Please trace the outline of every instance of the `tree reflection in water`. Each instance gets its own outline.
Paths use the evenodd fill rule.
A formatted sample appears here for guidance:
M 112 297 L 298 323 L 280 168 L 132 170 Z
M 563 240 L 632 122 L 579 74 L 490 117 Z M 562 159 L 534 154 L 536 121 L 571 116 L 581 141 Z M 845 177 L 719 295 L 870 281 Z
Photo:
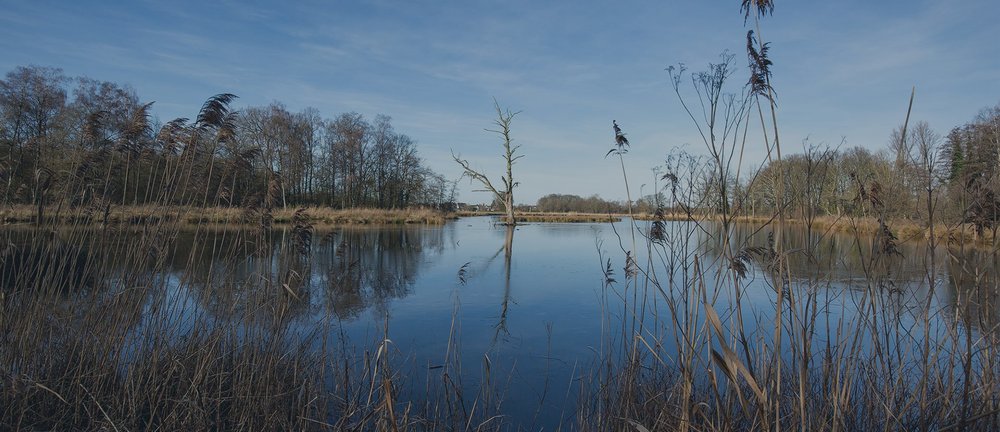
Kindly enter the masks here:
M 511 225 L 506 225 L 505 241 L 502 250 L 504 254 L 504 291 L 498 323 L 495 326 L 496 330 L 493 337 L 492 345 L 496 344 L 502 335 L 504 338 L 509 337 L 509 331 L 507 325 L 507 316 L 510 300 L 511 302 L 511 263 L 513 242 L 515 227 Z
M 241 230 L 200 231 L 182 234 L 171 257 L 170 272 L 189 278 L 178 283 L 189 285 L 201 306 L 218 319 L 230 319 L 240 316 L 252 316 L 276 323 L 282 323 L 305 314 L 324 310 L 343 320 L 353 320 L 370 307 L 382 315 L 386 312 L 388 302 L 408 295 L 428 252 L 440 251 L 443 247 L 442 230 L 417 227 L 382 227 L 377 229 L 367 228 L 346 228 L 317 233 L 309 253 L 304 254 L 295 247 L 292 233 L 286 229 L 264 232 Z
M 940 311 L 951 317 L 949 321 L 975 331 L 995 331 L 1000 322 L 1000 281 L 996 276 L 1000 255 L 981 248 L 941 243 L 932 252 L 926 242 L 899 243 L 900 253 L 876 257 L 875 236 L 869 233 L 827 232 L 816 230 L 811 234 L 803 227 L 793 225 L 785 228 L 780 236 L 793 287 L 827 290 L 823 298 L 836 298 L 842 291 L 847 296 L 838 300 L 849 304 L 853 298 L 869 293 L 877 295 L 882 316 L 898 320 L 904 318 L 920 321 L 928 312 L 935 315 Z M 747 246 L 768 247 L 768 233 L 772 228 L 759 229 L 755 224 L 736 224 L 730 233 L 731 239 L 747 239 Z M 722 236 L 714 231 L 720 229 L 707 222 L 706 227 L 713 235 L 704 235 L 703 247 L 717 257 L 721 256 Z M 756 277 L 766 276 L 759 263 L 755 263 Z
M 983 333 L 989 333 L 991 337 L 1000 336 L 998 329 L 1000 323 L 1000 281 L 997 277 L 997 267 L 1000 263 L 1000 256 L 996 253 L 985 254 L 975 250 L 951 249 L 946 260 L 947 276 L 946 286 L 943 295 L 952 319 L 968 328 L 976 329 Z

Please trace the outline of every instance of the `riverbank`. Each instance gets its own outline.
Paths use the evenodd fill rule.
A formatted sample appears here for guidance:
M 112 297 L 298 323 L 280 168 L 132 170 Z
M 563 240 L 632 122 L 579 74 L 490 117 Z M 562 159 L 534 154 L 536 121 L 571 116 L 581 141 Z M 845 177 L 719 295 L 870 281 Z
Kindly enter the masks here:
M 46 224 L 85 225 L 109 223 L 135 225 L 154 223 L 176 223 L 192 225 L 242 225 L 259 223 L 261 215 L 249 212 L 244 208 L 224 207 L 203 208 L 180 206 L 111 206 L 107 212 L 81 208 L 71 209 L 52 207 L 44 208 L 43 215 Z M 376 209 L 372 208 L 338 209 L 324 207 L 290 207 L 271 211 L 272 225 L 288 225 L 294 223 L 295 212 L 303 208 L 312 225 L 395 225 L 410 224 L 439 225 L 460 217 L 492 216 L 503 217 L 501 212 L 473 212 L 469 211 L 447 212 L 423 208 L 401 209 Z M 881 229 L 877 219 L 867 217 L 821 216 L 812 220 L 812 229 L 819 234 L 838 232 L 866 235 L 876 234 Z M 516 212 L 517 223 L 596 223 L 619 222 L 629 214 L 599 213 Z M 939 223 L 934 228 L 934 236 L 940 244 L 959 245 L 995 246 L 994 235 L 989 229 L 978 235 L 971 224 L 949 225 Z M 888 224 L 891 232 L 902 242 L 925 241 L 930 238 L 930 230 L 925 225 L 911 220 L 897 219 Z M 36 206 L 16 205 L 0 210 L 0 220 L 4 224 L 35 224 L 38 218 Z M 720 219 L 713 215 L 690 215 L 682 213 L 667 213 L 659 217 L 666 221 L 684 221 L 688 220 L 713 221 Z M 776 218 L 759 216 L 742 216 L 734 218 L 735 222 L 762 225 L 776 222 Z M 655 220 L 655 215 L 647 213 L 636 213 L 634 219 L 644 221 Z M 787 218 L 784 223 L 805 226 L 810 225 L 803 219 Z
M 826 216 L 821 216 L 814 219 L 811 224 L 813 232 L 821 235 L 836 232 L 864 235 L 873 235 L 882 230 L 878 220 L 870 217 Z M 978 235 L 973 224 L 961 224 L 953 225 L 938 223 L 933 228 L 933 236 L 939 244 L 960 245 L 995 246 L 995 238 L 989 229 Z M 891 233 L 901 242 L 926 241 L 931 238 L 931 230 L 926 224 L 906 219 L 896 219 L 888 221 L 887 225 Z M 744 216 L 734 219 L 739 223 L 748 223 L 761 225 L 769 223 L 776 223 L 777 219 L 770 217 L 754 217 Z M 794 218 L 787 218 L 784 223 L 802 226 L 810 226 L 806 220 Z
M 195 225 L 211 224 L 228 225 L 259 224 L 260 214 L 241 208 L 227 208 L 221 207 L 203 208 L 179 206 L 113 206 L 104 211 L 97 211 L 85 209 L 45 208 L 42 215 L 46 224 L 65 224 L 84 225 L 108 223 L 134 225 L 156 223 L 175 223 Z M 293 224 L 295 212 L 302 208 L 313 225 L 384 225 L 417 224 L 440 225 L 457 216 L 453 214 L 430 209 L 375 209 L 371 208 L 337 209 L 326 207 L 290 207 L 286 209 L 272 209 L 271 214 L 271 223 L 276 225 Z M 0 210 L 0 219 L 5 224 L 35 224 L 38 219 L 37 207 L 20 205 Z
M 837 232 L 864 235 L 872 235 L 882 230 L 877 218 L 865 217 L 833 216 L 818 216 L 810 222 L 814 232 L 821 235 Z M 933 228 L 933 236 L 941 245 L 974 245 L 980 247 L 996 247 L 994 234 L 988 229 L 978 234 L 972 224 L 961 224 L 953 225 L 938 223 Z M 569 213 L 551 213 L 519 212 L 515 214 L 518 222 L 578 222 L 583 223 L 606 222 L 618 222 L 629 214 Z M 925 241 L 931 238 L 931 230 L 923 223 L 907 219 L 895 219 L 888 222 L 889 231 L 901 242 Z M 720 217 L 715 215 L 676 213 L 664 213 L 658 217 L 666 221 L 719 221 Z M 762 225 L 777 222 L 777 218 L 769 216 L 739 216 L 734 219 L 735 222 Z M 459 212 L 456 216 L 503 216 L 502 213 L 488 212 Z M 637 213 L 632 216 L 638 221 L 651 221 L 657 218 L 653 213 Z M 809 226 L 808 221 L 798 218 L 785 218 L 786 225 Z
M 625 275 L 626 254 L 618 249 L 615 231 L 582 225 L 524 224 L 506 258 L 490 219 L 477 217 L 439 229 L 343 228 L 314 239 L 304 254 L 294 235 L 261 235 L 169 226 L 165 230 L 97 230 L 101 235 L 20 236 L 7 231 L 12 247 L 5 252 L 0 324 L 11 336 L 0 340 L 0 429 L 76 430 L 116 429 L 390 430 L 516 430 L 521 429 L 630 430 L 623 417 L 652 430 L 677 430 L 682 419 L 718 396 L 749 381 L 774 390 L 780 375 L 800 393 L 767 391 L 768 403 L 789 407 L 805 400 L 821 415 L 838 418 L 840 402 L 825 398 L 855 388 L 887 388 L 904 398 L 960 401 L 965 382 L 953 376 L 965 364 L 986 364 L 997 340 L 986 338 L 969 350 L 961 328 L 993 328 L 993 308 L 979 307 L 993 282 L 978 270 L 989 263 L 989 253 L 959 254 L 935 262 L 943 280 L 930 298 L 920 276 L 930 263 L 918 258 L 894 260 L 892 266 L 851 246 L 850 234 L 824 240 L 814 262 L 790 253 L 788 292 L 804 295 L 779 303 L 773 293 L 775 276 L 764 268 L 741 281 L 744 309 L 754 320 L 700 320 L 736 310 L 733 296 L 708 303 L 714 292 L 730 293 L 732 279 L 710 278 L 731 273 L 731 261 L 722 259 L 717 223 L 704 221 L 704 236 L 687 224 L 665 224 L 672 240 L 650 272 Z M 878 360 L 899 353 L 867 344 L 870 333 L 908 342 L 900 350 L 920 349 L 922 330 L 893 321 L 894 313 L 930 317 L 927 335 L 940 335 L 909 363 L 925 380 L 898 379 L 899 371 Z M 776 324 L 821 342 L 787 346 L 735 345 L 719 333 L 766 342 Z M 749 399 L 745 411 L 733 395 L 733 405 L 723 407 L 733 423 L 704 430 L 744 430 L 742 413 L 772 408 Z M 808 370 L 789 353 L 776 362 L 770 349 L 800 349 L 808 359 L 823 358 L 830 366 Z M 881 408 L 881 394 L 861 393 L 852 401 L 851 412 L 869 413 Z M 731 363 L 696 354 L 710 350 L 741 353 Z M 969 402 L 985 404 L 995 391 L 972 383 L 976 397 Z M 646 309 L 628 292 L 644 295 L 665 306 Z M 869 417 L 860 417 L 844 429 L 872 430 Z M 721 379 L 684 390 L 682 386 L 714 373 Z M 633 303 L 644 333 L 629 328 Z M 674 274 L 693 279 L 671 285 L 659 282 Z M 803 236 L 789 236 L 789 251 L 805 244 Z M 924 392 L 919 382 L 941 382 Z M 481 358 L 483 369 L 467 367 Z M 973 383 L 990 383 L 974 374 Z M 724 373 L 739 367 L 741 376 Z M 817 371 L 802 379 L 801 370 Z
M 567 223 L 590 223 L 613 222 L 621 221 L 622 217 L 628 215 L 600 213 L 554 212 L 515 212 L 515 218 L 518 223 L 536 222 Z M 459 211 L 454 214 L 458 217 L 473 217 L 492 216 L 502 218 L 506 215 L 502 212 L 478 211 Z

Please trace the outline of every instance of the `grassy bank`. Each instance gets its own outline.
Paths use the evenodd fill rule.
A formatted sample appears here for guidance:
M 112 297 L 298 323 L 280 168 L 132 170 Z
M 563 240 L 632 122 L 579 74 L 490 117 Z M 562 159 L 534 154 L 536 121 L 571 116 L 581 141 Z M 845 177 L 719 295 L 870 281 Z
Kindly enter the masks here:
M 337 336 L 338 321 L 331 315 L 303 333 L 295 321 L 325 295 L 356 295 L 344 281 L 355 276 L 353 265 L 323 269 L 328 285 L 310 291 L 310 267 L 320 267 L 297 236 L 289 236 L 280 255 L 268 254 L 266 231 L 230 230 L 222 238 L 199 225 L 192 249 L 178 249 L 171 239 L 177 226 L 167 224 L 148 230 L 69 230 L 56 237 L 7 230 L 0 239 L 18 245 L 0 253 L 0 430 L 523 430 L 505 420 L 504 400 L 526 396 L 506 392 L 491 358 L 484 354 L 482 372 L 474 364 L 461 365 L 456 334 L 441 334 L 448 347 L 440 363 L 412 365 L 408 352 L 393 344 L 394 328 L 353 343 Z M 603 312 L 593 316 L 605 330 L 594 345 L 594 364 L 579 371 L 580 406 L 566 430 L 920 430 L 995 430 L 1000 378 L 996 374 L 998 343 L 989 314 L 956 313 L 947 330 L 926 324 L 940 313 L 935 309 L 894 310 L 883 305 L 901 298 L 884 287 L 900 280 L 890 266 L 895 254 L 868 255 L 869 278 L 860 282 L 856 317 L 836 321 L 834 328 L 819 326 L 837 306 L 825 295 L 841 289 L 838 279 L 808 279 L 792 273 L 767 251 L 752 251 L 758 269 L 749 280 L 738 275 L 736 260 L 705 252 L 695 224 L 666 224 L 663 239 L 644 245 L 652 258 L 639 270 L 613 272 L 623 262 L 608 262 L 601 287 Z M 741 295 L 750 288 L 783 293 L 774 304 L 727 302 L 729 289 Z M 230 251 L 207 280 L 192 270 L 213 249 Z M 980 277 L 977 283 L 993 292 L 996 282 L 982 275 L 949 273 L 948 278 Z M 426 384 L 411 392 L 418 368 L 433 368 Z M 989 309 L 995 301 L 972 290 L 970 301 Z M 170 251 L 189 267 L 172 268 L 163 254 Z M 189 314 L 192 300 L 210 314 Z M 911 313 L 923 318 L 919 325 L 905 323 Z M 190 298 L 163 294 L 173 292 L 202 293 Z M 938 281 L 936 267 L 928 266 L 929 281 Z M 746 327 L 740 313 L 760 321 Z M 321 241 L 305 229 L 306 244 Z M 476 387 L 462 387 L 462 379 L 483 383 Z M 262 259 L 246 260 L 245 247 Z M 841 256 L 820 255 L 818 259 L 839 260 Z M 779 327 L 768 326 L 776 313 Z M 158 277 L 176 271 L 177 278 Z M 244 264 L 259 263 L 248 272 Z
M 871 217 L 821 216 L 814 219 L 811 224 L 814 231 L 819 234 L 840 233 L 871 235 L 880 231 L 880 225 L 877 219 Z M 952 225 L 939 223 L 934 226 L 934 237 L 942 244 L 957 245 L 964 244 L 972 246 L 994 246 L 994 236 L 990 230 L 977 234 L 972 224 L 962 224 Z M 573 212 L 516 212 L 515 216 L 518 222 L 595 223 L 608 222 L 618 222 L 628 214 L 579 213 Z M 924 224 L 906 219 L 897 219 L 889 222 L 888 227 L 898 240 L 903 242 L 922 241 L 929 239 L 932 231 Z M 715 221 L 720 220 L 721 216 L 708 214 L 663 213 L 659 218 L 665 221 Z M 734 222 L 764 225 L 775 222 L 776 218 L 760 216 L 739 216 L 734 218 Z M 504 216 L 498 212 L 476 212 L 464 211 L 453 214 L 457 217 L 492 216 Z M 652 221 L 657 219 L 657 215 L 649 213 L 636 213 L 633 218 L 640 221 Z M 795 218 L 786 218 L 785 222 L 792 225 L 809 226 L 808 220 Z
M 618 214 L 596 213 L 558 212 L 516 212 L 515 215 L 517 222 L 531 222 L 572 223 L 586 223 L 617 222 L 621 220 L 624 215 Z M 493 216 L 504 217 L 503 213 L 495 212 L 459 211 L 455 215 L 459 217 L 470 217 Z
M 867 236 L 876 234 L 881 230 L 881 226 L 876 218 L 870 217 L 840 216 L 818 216 L 811 221 L 812 232 L 822 235 L 836 233 L 855 234 Z M 936 223 L 933 228 L 935 239 L 943 245 L 995 246 L 994 235 L 989 229 L 978 234 L 972 224 L 952 224 Z M 900 242 L 926 241 L 931 237 L 931 231 L 925 223 L 906 219 L 892 219 L 887 224 L 888 228 Z M 721 221 L 721 215 L 705 214 L 688 215 L 681 213 L 665 213 L 659 219 L 666 221 L 685 221 L 689 220 L 708 221 Z M 731 221 L 763 226 L 777 223 L 777 218 L 769 216 L 734 216 Z M 804 219 L 785 217 L 785 223 L 791 226 L 810 227 L 810 222 Z M 635 220 L 650 221 L 657 219 L 656 215 L 645 213 L 635 215 Z
M 46 224 L 127 224 L 134 225 L 154 223 L 209 224 L 242 225 L 258 223 L 261 217 L 242 208 L 212 207 L 206 208 L 182 206 L 115 206 L 106 210 L 45 208 L 42 214 Z M 323 207 L 305 207 L 305 213 L 313 225 L 368 225 L 391 224 L 442 224 L 456 216 L 449 213 L 428 209 L 374 209 L 370 208 L 338 209 Z M 16 205 L 0 210 L 0 220 L 7 224 L 34 223 L 39 219 L 37 207 Z M 297 208 L 290 207 L 286 209 L 275 209 L 270 212 L 272 224 L 293 224 Z
M 814 219 L 811 224 L 813 231 L 819 234 L 839 232 L 843 233 L 865 235 L 874 235 L 882 229 L 877 219 L 871 217 L 821 216 Z M 938 222 L 933 228 L 935 238 L 940 244 L 957 245 L 964 244 L 981 246 L 994 244 L 994 237 L 991 231 L 987 230 L 981 233 L 977 234 L 973 225 L 969 224 L 959 224 L 951 225 Z M 925 223 L 904 219 L 896 219 L 888 221 L 887 226 L 899 241 L 907 242 L 928 240 L 931 236 L 931 231 Z M 775 222 L 771 217 L 744 217 L 735 218 L 736 222 L 764 225 Z M 809 222 L 803 219 L 789 218 L 784 222 L 801 226 L 808 226 Z
M 622 219 L 622 215 L 610 214 L 588 213 L 532 213 L 527 212 L 523 213 L 515 213 L 516 222 L 541 222 L 564 223 L 588 223 L 611 222 L 617 222 Z

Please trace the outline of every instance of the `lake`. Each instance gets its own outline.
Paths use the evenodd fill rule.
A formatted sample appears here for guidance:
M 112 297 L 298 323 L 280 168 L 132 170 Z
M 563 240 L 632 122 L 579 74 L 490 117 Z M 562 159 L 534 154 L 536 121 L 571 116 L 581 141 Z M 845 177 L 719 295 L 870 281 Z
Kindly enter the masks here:
M 62 302 L 108 301 L 139 285 L 159 287 L 144 293 L 142 315 L 130 320 L 121 351 L 121 373 L 142 359 L 141 336 L 167 328 L 170 338 L 186 338 L 198 322 L 238 328 L 242 338 L 279 333 L 315 348 L 390 357 L 402 400 L 417 401 L 450 385 L 466 395 L 465 410 L 477 399 L 503 415 L 497 420 L 512 429 L 549 430 L 575 423 L 594 381 L 591 377 L 607 359 L 619 356 L 623 335 L 638 334 L 657 341 L 657 353 L 676 352 L 669 317 L 676 312 L 665 299 L 690 294 L 691 271 L 699 269 L 710 288 L 706 295 L 728 328 L 734 322 L 737 297 L 743 306 L 742 325 L 766 343 L 777 300 L 776 280 L 761 259 L 750 259 L 739 292 L 725 288 L 728 268 L 716 223 L 666 222 L 666 239 L 647 248 L 648 222 L 638 222 L 636 272 L 663 280 L 659 289 L 625 271 L 625 249 L 632 249 L 628 223 L 528 223 L 511 232 L 489 217 L 471 217 L 436 226 L 343 227 L 298 234 L 292 228 L 276 229 L 261 237 L 242 230 L 209 228 L 173 233 L 143 259 L 122 257 L 136 252 L 126 246 L 128 235 L 114 236 L 119 243 L 106 245 L 97 231 L 86 235 L 89 255 L 105 261 L 146 267 L 103 272 L 102 283 L 87 275 L 86 265 L 62 275 L 90 288 L 64 295 Z M 795 226 L 781 233 L 789 292 L 811 292 L 820 335 L 810 344 L 823 347 L 828 328 L 858 323 L 858 309 L 875 286 L 885 318 L 900 328 L 921 330 L 928 304 L 930 324 L 926 333 L 935 339 L 988 331 L 996 322 L 995 281 L 996 255 L 970 248 L 963 250 L 940 247 L 931 255 L 923 243 L 898 244 L 899 253 L 873 261 L 873 241 L 846 233 L 819 233 L 808 239 L 805 228 Z M 8 243 L 21 252 L 5 253 L 5 285 L 33 276 L 18 276 L 18 265 L 35 260 L 29 252 L 42 236 L 71 236 L 63 230 L 44 233 L 22 229 L 5 231 Z M 729 239 L 757 247 L 757 255 L 769 247 L 769 229 L 747 224 L 732 228 Z

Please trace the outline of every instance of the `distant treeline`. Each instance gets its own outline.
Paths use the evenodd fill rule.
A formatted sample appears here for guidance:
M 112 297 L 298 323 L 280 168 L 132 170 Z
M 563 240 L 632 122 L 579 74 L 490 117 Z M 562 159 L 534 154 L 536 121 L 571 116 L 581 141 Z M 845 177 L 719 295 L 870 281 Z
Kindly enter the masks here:
M 982 110 L 973 120 L 953 128 L 945 137 L 936 132 L 924 121 L 912 122 L 905 129 L 901 126 L 891 133 L 887 145 L 877 152 L 859 147 L 843 148 L 803 141 L 799 151 L 786 154 L 780 162 L 775 157 L 759 171 L 743 177 L 729 179 L 728 193 L 720 194 L 718 175 L 710 160 L 686 155 L 663 167 L 665 188 L 660 191 L 669 196 L 673 193 L 678 198 L 667 202 L 678 202 L 691 209 L 710 212 L 732 211 L 744 215 L 766 216 L 775 214 L 777 203 L 784 203 L 787 216 L 807 220 L 826 215 L 903 219 L 921 223 L 972 224 L 979 230 L 997 230 L 1000 219 L 1000 105 Z
M 125 205 L 152 203 L 217 206 L 285 206 L 311 204 L 339 207 L 375 207 L 444 206 L 453 201 L 453 183 L 423 165 L 414 139 L 394 129 L 388 116 L 380 115 L 370 120 L 357 113 L 344 113 L 327 120 L 314 107 L 293 113 L 278 101 L 267 106 L 230 109 L 235 96 L 223 94 L 209 99 L 193 119 L 180 118 L 161 124 L 151 119 L 152 103 L 144 103 L 130 86 L 86 78 L 69 78 L 59 69 L 27 65 L 8 72 L 0 84 L 0 196 L 4 203 L 56 204 L 65 197 L 71 206 L 99 203 Z
M 576 195 L 560 194 L 550 194 L 540 198 L 537 202 L 537 210 L 545 212 L 570 212 L 593 213 L 620 213 L 622 209 L 622 205 L 616 202 L 606 201 L 595 195 L 585 198 Z
M 542 212 L 567 212 L 590 213 L 613 213 L 620 214 L 628 212 L 628 207 L 626 203 L 615 201 L 607 201 L 596 195 L 584 198 L 577 195 L 567 194 L 550 194 L 540 198 L 537 202 L 535 210 Z M 657 207 L 657 198 L 651 195 L 642 198 L 635 203 L 634 211 L 652 213 Z M 665 203 L 665 199 L 661 194 L 659 201 L 661 206 Z
M 905 220 L 920 224 L 972 224 L 979 232 L 1000 230 L 1000 104 L 980 111 L 971 121 L 953 128 L 945 137 L 936 132 L 925 121 L 916 121 L 892 131 L 883 149 L 874 151 L 861 147 L 834 146 L 804 141 L 778 161 L 776 157 L 759 168 L 739 177 L 727 172 L 725 185 L 720 185 L 718 165 L 709 157 L 692 155 L 682 151 L 670 151 L 665 164 L 656 168 L 658 185 L 656 193 L 637 199 L 633 208 L 636 212 L 652 213 L 659 209 L 669 213 L 712 214 L 730 213 L 743 216 L 770 217 L 776 215 L 779 203 L 783 203 L 786 216 L 810 223 L 820 216 L 855 217 L 890 220 Z M 539 199 L 533 210 L 545 212 L 626 213 L 628 203 L 605 200 L 595 195 L 585 198 L 577 195 L 551 194 Z

